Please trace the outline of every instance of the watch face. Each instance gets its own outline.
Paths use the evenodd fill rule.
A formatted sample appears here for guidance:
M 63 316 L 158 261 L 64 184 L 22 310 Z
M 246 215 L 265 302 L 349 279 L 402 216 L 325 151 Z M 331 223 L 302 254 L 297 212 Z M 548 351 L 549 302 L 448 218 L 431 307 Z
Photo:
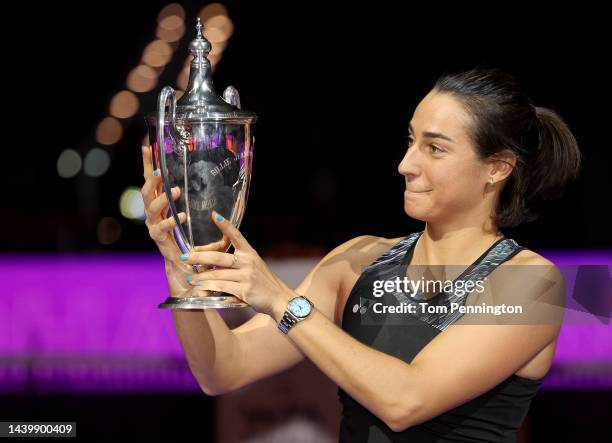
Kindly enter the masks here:
M 288 307 L 292 313 L 296 316 L 301 318 L 306 316 L 310 313 L 312 308 L 310 304 L 307 300 L 302 297 L 298 297 L 290 301 Z

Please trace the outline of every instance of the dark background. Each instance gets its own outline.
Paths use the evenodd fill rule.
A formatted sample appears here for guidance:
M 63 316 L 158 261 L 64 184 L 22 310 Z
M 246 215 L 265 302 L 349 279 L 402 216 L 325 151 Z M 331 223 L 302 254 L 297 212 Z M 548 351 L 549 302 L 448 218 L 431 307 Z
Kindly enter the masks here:
M 135 441 L 160 442 L 217 441 L 214 420 L 214 399 L 203 395 L 123 395 L 118 402 L 117 396 L 93 395 L 70 396 L 64 395 L 53 395 L 22 397 L 4 396 L 0 402 L 0 416 L 5 420 L 51 422 L 77 421 L 77 440 L 86 442 Z M 573 391 L 555 392 L 543 391 L 535 397 L 523 425 L 518 443 L 543 442 L 593 442 L 606 441 L 609 435 L 608 422 L 610 395 L 608 391 Z
M 243 107 L 258 113 L 253 176 L 248 206 L 241 230 L 260 253 L 319 254 L 356 235 L 369 234 L 393 238 L 421 229 L 422 223 L 408 218 L 403 210 L 403 180 L 396 168 L 403 155 L 407 125 L 415 107 L 443 71 L 494 65 L 515 74 L 522 82 L 536 105 L 555 108 L 573 129 L 584 154 L 581 177 L 567 191 L 562 200 L 546 205 L 539 221 L 504 232 L 530 248 L 607 248 L 612 247 L 609 172 L 607 63 L 607 27 L 596 10 L 588 14 L 557 8 L 544 13 L 515 7 L 497 10 L 481 7 L 454 9 L 436 4 L 432 8 L 376 2 L 344 5 L 312 2 L 224 2 L 236 27 L 214 76 L 218 92 L 231 83 L 240 90 Z M 107 149 L 113 161 L 107 174 L 93 179 L 82 173 L 68 180 L 57 176 L 57 156 L 68 147 L 83 154 L 96 145 L 94 135 L 97 123 L 106 115 L 111 97 L 125 86 L 126 75 L 137 65 L 145 45 L 154 38 L 157 14 L 167 2 L 121 2 L 24 4 L 26 10 L 11 12 L 5 20 L 19 29 L 5 38 L 6 100 L 13 104 L 9 127 L 5 126 L 4 175 L 7 192 L 0 224 L 2 249 L 10 251 L 155 250 L 143 224 L 122 218 L 118 209 L 119 194 L 128 186 L 142 186 L 140 146 L 145 130 L 142 116 L 155 108 L 156 96 L 163 85 L 174 84 L 194 31 L 189 28 L 154 90 L 140 95 L 142 108 L 126 125 L 123 139 Z M 118 219 L 122 226 L 122 237 L 113 245 L 99 245 L 96 235 L 97 222 L 106 215 Z M 194 17 L 204 2 L 183 2 L 188 17 Z
M 531 249 L 611 248 L 609 112 L 609 25 L 602 10 L 578 11 L 575 4 L 538 11 L 531 5 L 451 7 L 438 3 L 427 5 L 370 3 L 278 2 L 224 2 L 236 27 L 214 76 L 218 92 L 231 83 L 239 89 L 244 108 L 257 112 L 254 170 L 248 207 L 240 230 L 261 254 L 320 254 L 361 233 L 393 238 L 421 229 L 422 223 L 408 218 L 403 210 L 403 179 L 396 170 L 403 155 L 407 126 L 415 106 L 444 71 L 496 65 L 519 77 L 535 104 L 556 109 L 574 131 L 583 152 L 582 174 L 561 200 L 547 206 L 538 221 L 504 232 Z M 143 185 L 140 146 L 145 130 L 143 115 L 155 108 L 156 96 L 163 85 L 173 85 L 182 64 L 191 35 L 189 28 L 155 89 L 142 95 L 140 112 L 126 124 L 122 142 L 107 149 L 113 161 L 108 172 L 97 180 L 81 174 L 67 180 L 57 176 L 57 156 L 68 147 L 83 154 L 96 145 L 94 135 L 97 124 L 107 113 L 110 98 L 125 87 L 126 76 L 139 62 L 144 47 L 154 38 L 157 14 L 167 2 L 27 2 L 5 6 L 3 24 L 3 72 L 4 94 L 2 180 L 5 190 L 0 221 L 0 245 L 3 252 L 60 251 L 156 251 L 143 224 L 125 219 L 119 214 L 118 197 L 126 187 Z M 151 441 L 190 441 L 196 434 L 201 442 L 214 438 L 214 399 L 203 395 L 81 396 L 49 396 L 32 393 L 22 396 L 3 396 L 0 402 L 0 418 L 7 420 L 76 420 L 83 441 L 133 441 L 138 437 Z M 599 441 L 604 434 L 610 391 L 543 391 L 535 398 L 525 424 L 531 441 Z M 96 238 L 97 221 L 109 215 L 122 224 L 122 235 L 116 243 L 103 247 Z M 192 18 L 205 2 L 181 2 Z

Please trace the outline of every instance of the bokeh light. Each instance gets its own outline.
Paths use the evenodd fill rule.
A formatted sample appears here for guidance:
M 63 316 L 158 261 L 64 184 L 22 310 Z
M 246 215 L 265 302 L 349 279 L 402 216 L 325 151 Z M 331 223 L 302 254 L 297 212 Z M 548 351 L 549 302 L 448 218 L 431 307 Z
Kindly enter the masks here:
M 229 39 L 233 33 L 234 27 L 232 20 L 227 15 L 217 15 L 205 21 L 203 25 L 206 38 L 210 40 L 213 44 L 217 42 L 221 42 Z
M 173 26 L 171 27 L 163 27 L 160 25 L 157 29 L 156 33 L 156 37 L 169 43 L 174 43 L 178 41 L 184 35 L 185 31 L 185 26 L 183 22 L 177 17 L 169 17 L 167 20 L 172 23 L 166 26 Z
M 202 8 L 198 14 L 202 22 L 202 23 L 206 23 L 207 20 L 213 17 L 222 15 L 227 16 L 228 14 L 227 8 L 223 4 L 219 3 L 212 3 Z
M 117 93 L 112 99 L 109 108 L 110 114 L 115 117 L 124 119 L 132 117 L 139 109 L 139 99 L 132 91 L 124 90 Z
M 123 129 L 121 124 L 116 118 L 112 117 L 105 117 L 99 124 L 96 131 L 96 141 L 101 144 L 106 145 L 111 145 L 115 143 L 120 140 L 123 134 Z
M 164 66 L 169 62 L 172 57 L 173 50 L 171 46 L 164 40 L 155 40 L 148 45 L 143 52 L 143 56 L 142 59 L 143 63 L 152 67 L 157 68 Z
M 127 83 L 127 87 L 132 91 L 141 93 L 150 91 L 156 86 L 158 78 L 158 72 L 150 66 L 144 65 L 139 65 L 128 74 Z
M 78 174 L 81 168 L 82 164 L 81 156 L 75 150 L 69 149 L 65 149 L 59 156 L 57 162 L 57 171 L 59 176 L 65 178 L 69 178 L 74 176 Z
M 182 20 L 186 19 L 185 18 L 185 11 L 183 7 L 178 3 L 172 3 L 167 5 L 162 9 L 158 15 L 158 23 L 161 25 L 163 21 L 171 17 L 176 17 Z
M 111 217 L 104 217 L 98 222 L 97 229 L 97 234 L 98 242 L 103 245 L 109 245 L 116 242 L 119 238 L 121 234 L 121 226 L 119 222 L 115 219 Z
M 156 37 L 169 43 L 173 43 L 179 40 L 185 34 L 185 12 L 183 7 L 177 3 L 173 3 L 164 7 L 160 12 L 158 16 L 158 25 L 156 33 Z
M 91 177 L 97 177 L 101 176 L 107 172 L 110 166 L 111 160 L 109 155 L 104 149 L 98 148 L 92 148 L 86 155 L 84 161 L 83 169 L 85 174 Z
M 140 190 L 138 188 L 130 186 L 124 190 L 120 197 L 119 205 L 120 213 L 126 218 L 133 220 L 144 220 L 145 216 L 144 211 L 144 204 Z

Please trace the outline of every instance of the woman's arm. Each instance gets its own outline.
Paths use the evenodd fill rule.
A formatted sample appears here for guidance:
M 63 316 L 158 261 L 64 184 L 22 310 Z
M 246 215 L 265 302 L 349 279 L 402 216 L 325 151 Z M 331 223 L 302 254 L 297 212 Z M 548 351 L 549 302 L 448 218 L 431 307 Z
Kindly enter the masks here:
M 337 327 L 317 306 L 314 299 L 315 309 L 308 318 L 294 326 L 287 335 L 296 347 L 346 392 L 386 423 L 392 430 L 399 431 L 438 415 L 487 391 L 521 368 L 558 335 L 559 324 L 539 324 L 535 322 L 519 325 L 513 324 L 513 317 L 503 325 L 493 322 L 482 324 L 455 324 L 439 334 L 408 364 L 399 359 L 366 346 Z M 260 312 L 270 316 L 278 323 L 294 293 L 270 269 L 237 229 L 224 218 L 213 212 L 212 216 L 220 230 L 230 239 L 235 249 L 233 254 L 213 252 L 191 253 L 184 257 L 186 262 L 232 267 L 198 274 L 198 289 L 224 291 L 240 297 Z M 497 289 L 523 294 L 523 300 L 541 300 L 541 295 L 553 294 L 542 305 L 546 307 L 550 299 L 557 300 L 564 297 L 564 289 L 559 271 L 555 267 L 556 275 L 535 281 L 544 284 L 533 285 L 531 279 L 523 280 L 521 272 L 507 284 Z M 495 300 L 498 294 L 494 291 L 490 299 Z M 239 259 L 234 268 L 235 257 Z
M 172 311 L 177 333 L 192 372 L 205 393 L 209 395 L 217 395 L 229 392 L 292 367 L 304 359 L 304 355 L 292 341 L 278 331 L 277 325 L 269 315 L 257 313 L 245 323 L 231 330 L 216 310 L 203 311 Z M 315 303 L 322 314 L 333 320 L 337 296 L 342 275 L 345 275 L 353 261 L 350 256 L 365 243 L 372 243 L 364 237 L 358 237 L 344 243 L 333 250 L 322 259 L 294 291 L 306 295 Z
M 464 324 L 451 326 L 437 336 L 408 364 L 399 359 L 368 347 L 350 336 L 330 321 L 316 308 L 308 319 L 295 325 L 287 335 L 300 350 L 345 391 L 383 421 L 394 431 L 401 431 L 436 416 L 489 390 L 510 376 L 524 365 L 557 336 L 559 329 L 559 324 Z M 563 279 L 557 269 L 554 279 L 557 284 L 552 286 L 552 299 L 557 300 L 564 295 Z M 272 316 L 279 322 L 287 305 L 281 302 L 276 305 Z M 515 283 L 514 290 L 534 291 L 532 300 L 537 299 L 539 289 Z
M 176 332 L 193 375 L 203 391 L 210 395 L 215 393 L 223 386 L 236 376 L 234 362 L 240 358 L 237 340 L 215 308 L 203 311 L 173 310 L 172 315 Z M 185 277 L 189 274 L 170 260 L 165 259 L 165 270 L 170 294 L 180 294 L 190 287 Z

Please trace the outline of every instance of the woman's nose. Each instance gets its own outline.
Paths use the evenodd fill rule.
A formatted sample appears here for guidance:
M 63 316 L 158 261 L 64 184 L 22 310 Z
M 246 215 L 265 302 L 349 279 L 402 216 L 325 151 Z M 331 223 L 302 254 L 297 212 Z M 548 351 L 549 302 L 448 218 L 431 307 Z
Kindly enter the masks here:
M 418 163 L 416 152 L 417 150 L 413 148 L 409 148 L 398 166 L 398 171 L 400 174 L 405 176 L 410 175 L 418 175 L 419 168 Z

